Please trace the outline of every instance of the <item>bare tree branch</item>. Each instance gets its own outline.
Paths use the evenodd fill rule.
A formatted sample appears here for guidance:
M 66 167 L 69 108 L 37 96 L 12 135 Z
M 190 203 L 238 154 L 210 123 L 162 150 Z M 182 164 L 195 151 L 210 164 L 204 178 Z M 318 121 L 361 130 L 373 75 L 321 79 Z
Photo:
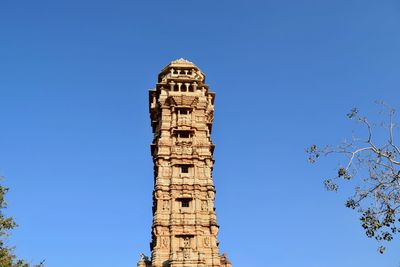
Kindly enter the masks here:
M 320 156 L 329 156 L 334 153 L 344 156 L 344 164 L 339 168 L 335 177 L 325 180 L 324 184 L 327 189 L 331 191 L 337 191 L 339 187 L 338 182 L 345 180 L 350 180 L 356 177 L 360 177 L 353 196 L 346 201 L 346 207 L 356 210 L 360 215 L 360 222 L 368 237 L 373 238 L 380 242 L 385 241 L 390 241 L 400 232 L 399 220 L 400 206 L 400 151 L 399 147 L 394 140 L 395 133 L 398 128 L 395 122 L 395 110 L 384 103 L 379 103 L 383 105 L 388 112 L 388 118 L 389 124 L 386 128 L 382 122 L 380 129 L 375 129 L 375 124 L 371 124 L 367 117 L 360 116 L 358 109 L 354 108 L 347 114 L 348 118 L 357 122 L 364 126 L 367 132 L 367 139 L 360 139 L 353 136 L 350 142 L 346 140 L 336 147 L 328 146 L 321 148 L 313 145 L 306 150 L 309 156 L 308 159 L 310 163 L 315 163 Z M 374 137 L 374 130 L 388 130 L 388 140 L 380 142 L 375 142 Z M 385 246 L 379 246 L 379 252 L 383 253 L 385 250 Z

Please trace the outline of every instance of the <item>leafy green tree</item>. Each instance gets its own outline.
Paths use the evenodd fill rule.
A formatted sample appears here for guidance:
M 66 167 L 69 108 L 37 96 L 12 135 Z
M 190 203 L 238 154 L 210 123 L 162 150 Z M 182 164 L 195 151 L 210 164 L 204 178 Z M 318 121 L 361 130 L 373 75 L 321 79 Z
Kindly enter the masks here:
M 17 223 L 12 219 L 14 218 L 5 216 L 3 212 L 7 205 L 5 199 L 5 195 L 9 189 L 0 184 L 0 267 L 29 267 L 30 265 L 22 260 L 18 259 L 14 253 L 12 247 L 7 246 L 6 241 L 7 237 L 10 235 L 10 231 L 16 227 L 17 227 Z M 43 262 L 37 265 L 34 265 L 34 267 L 43 267 Z
M 347 115 L 348 119 L 355 121 L 365 130 L 362 138 L 353 135 L 350 140 L 346 140 L 336 146 L 319 147 L 314 144 L 307 149 L 309 163 L 314 163 L 322 156 L 330 156 L 337 154 L 342 163 L 338 166 L 336 174 L 324 181 L 325 186 L 328 191 L 338 191 L 340 186 L 344 183 L 354 184 L 354 193 L 345 203 L 346 207 L 358 212 L 360 223 L 368 238 L 373 238 L 382 243 L 391 241 L 400 231 L 400 220 L 399 216 L 400 208 L 400 148 L 394 137 L 399 137 L 399 126 L 395 121 L 395 110 L 381 102 L 384 108 L 385 120 L 378 123 L 371 123 L 367 117 L 360 115 L 359 110 L 354 107 Z M 379 245 L 378 252 L 384 253 L 385 245 Z

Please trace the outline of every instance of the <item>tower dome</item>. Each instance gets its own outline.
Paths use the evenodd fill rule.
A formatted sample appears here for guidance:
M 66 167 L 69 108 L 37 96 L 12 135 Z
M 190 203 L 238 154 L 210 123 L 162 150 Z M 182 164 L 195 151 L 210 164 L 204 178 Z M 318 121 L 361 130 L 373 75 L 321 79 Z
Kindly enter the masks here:
M 179 58 L 171 62 L 163 68 L 158 77 L 158 82 L 165 81 L 165 79 L 174 77 L 175 78 L 181 78 L 186 79 L 184 78 L 193 79 L 201 82 L 205 82 L 205 74 L 192 62 L 183 58 Z

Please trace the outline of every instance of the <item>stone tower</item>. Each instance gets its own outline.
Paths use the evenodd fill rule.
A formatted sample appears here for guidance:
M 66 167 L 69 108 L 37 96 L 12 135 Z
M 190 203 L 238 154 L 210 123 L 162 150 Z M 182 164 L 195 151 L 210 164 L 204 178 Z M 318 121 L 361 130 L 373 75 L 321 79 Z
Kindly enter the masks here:
M 154 136 L 151 151 L 154 163 L 153 217 L 151 249 L 151 259 L 143 255 L 138 263 L 138 267 L 232 267 L 225 254 L 220 256 L 217 239 L 218 227 L 214 205 L 215 190 L 212 175 L 214 146 L 210 138 L 213 120 L 215 94 L 211 92 L 205 82 L 205 76 L 195 64 L 183 59 L 178 59 L 167 65 L 159 74 L 156 88 L 149 91 L 149 97 L 151 124 Z

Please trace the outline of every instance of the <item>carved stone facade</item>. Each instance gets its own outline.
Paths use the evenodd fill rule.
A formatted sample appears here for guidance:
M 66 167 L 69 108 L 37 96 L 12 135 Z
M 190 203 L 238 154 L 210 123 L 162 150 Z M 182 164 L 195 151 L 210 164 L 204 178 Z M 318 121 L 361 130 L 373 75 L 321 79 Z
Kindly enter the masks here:
M 183 59 L 178 59 L 167 65 L 159 74 L 156 88 L 149 91 L 150 116 L 154 137 L 151 149 L 154 165 L 153 219 L 151 249 L 151 259 L 143 255 L 138 263 L 138 267 L 232 267 L 225 254 L 219 255 L 217 235 L 219 227 L 217 223 L 214 205 L 215 190 L 212 175 L 214 146 L 210 137 L 213 120 L 215 94 L 211 92 L 205 82 L 205 75 L 193 63 Z

